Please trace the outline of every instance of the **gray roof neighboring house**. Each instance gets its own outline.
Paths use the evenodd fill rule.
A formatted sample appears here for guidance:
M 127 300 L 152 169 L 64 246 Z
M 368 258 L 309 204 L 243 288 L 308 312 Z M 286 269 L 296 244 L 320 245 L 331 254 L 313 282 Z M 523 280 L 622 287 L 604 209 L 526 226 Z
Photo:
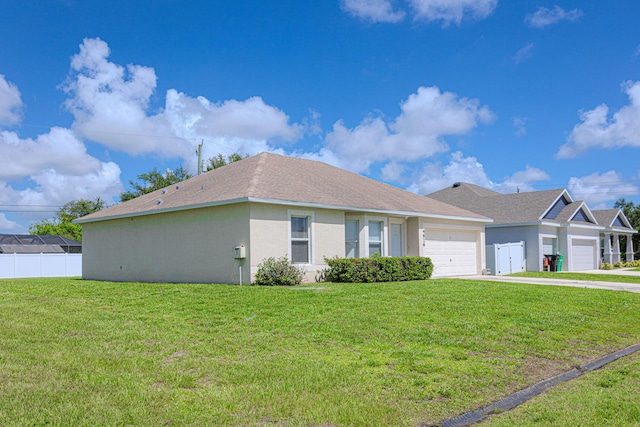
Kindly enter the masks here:
M 498 193 L 476 185 L 467 183 L 457 183 L 452 186 L 430 194 L 426 196 L 437 200 L 477 212 L 494 220 L 494 224 L 532 223 L 541 221 L 544 216 L 557 200 L 567 193 L 563 189 L 507 194 Z
M 583 201 L 573 201 L 566 189 L 561 189 L 503 194 L 470 183 L 457 183 L 452 186 L 430 194 L 427 196 L 462 208 L 474 211 L 494 220 L 493 226 L 520 224 L 533 224 L 545 222 L 554 224 L 581 223 L 588 225 L 597 226 L 597 220 Z M 552 214 L 553 209 L 557 209 L 556 213 Z
M 607 231 L 615 232 L 636 233 L 639 231 L 633 229 L 633 227 L 624 214 L 621 209 L 608 209 L 604 210 L 596 210 L 592 211 L 599 224 L 605 227 Z
M 482 222 L 492 222 L 485 215 L 422 196 L 321 162 L 266 153 L 256 155 L 207 172 L 172 186 L 147 194 L 78 219 L 77 224 L 111 219 L 154 214 L 243 202 L 251 202 L 334 209 L 357 212 L 376 212 L 399 215 L 471 220 Z

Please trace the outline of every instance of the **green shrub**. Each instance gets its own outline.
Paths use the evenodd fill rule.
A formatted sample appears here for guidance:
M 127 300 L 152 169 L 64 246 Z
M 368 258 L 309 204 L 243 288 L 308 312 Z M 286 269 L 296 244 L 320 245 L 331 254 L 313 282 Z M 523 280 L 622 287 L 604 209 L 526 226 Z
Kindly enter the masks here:
M 304 270 L 290 262 L 286 256 L 278 259 L 271 257 L 266 259 L 259 265 L 255 278 L 254 284 L 261 286 L 292 286 L 299 285 L 303 280 L 305 276 Z
M 613 265 L 609 263 L 603 263 L 601 269 L 604 270 L 611 270 L 613 269 Z
M 620 261 L 617 262 L 613 264 L 613 268 L 622 268 L 624 266 L 624 262 Z
M 409 257 L 383 257 L 361 258 L 325 258 L 325 261 L 329 267 L 323 274 L 324 280 L 332 282 L 343 283 L 361 283 L 384 282 L 416 280 L 424 280 L 430 278 L 433 270 L 433 264 L 429 258 L 414 256 Z

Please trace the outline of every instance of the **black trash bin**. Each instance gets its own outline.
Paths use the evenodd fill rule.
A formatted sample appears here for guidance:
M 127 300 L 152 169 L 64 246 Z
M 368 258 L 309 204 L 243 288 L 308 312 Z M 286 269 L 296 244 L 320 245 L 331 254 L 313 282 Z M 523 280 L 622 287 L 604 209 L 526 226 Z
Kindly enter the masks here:
M 559 255 L 545 255 L 548 261 L 549 267 L 549 271 L 553 272 L 557 272 L 558 271 L 558 267 Z

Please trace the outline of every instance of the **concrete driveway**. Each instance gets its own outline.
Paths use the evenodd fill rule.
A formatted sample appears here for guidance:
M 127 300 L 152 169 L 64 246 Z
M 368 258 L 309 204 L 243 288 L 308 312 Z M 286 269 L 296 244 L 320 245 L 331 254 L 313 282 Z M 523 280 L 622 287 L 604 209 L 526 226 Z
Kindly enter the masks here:
M 595 281 L 577 280 L 556 278 L 552 279 L 542 278 L 516 277 L 510 276 L 477 275 L 473 276 L 458 277 L 458 279 L 483 280 L 487 281 L 519 283 L 543 285 L 562 286 L 615 290 L 619 290 L 640 293 L 640 284 L 624 283 L 615 282 Z M 604 275 L 627 275 L 640 277 L 640 272 L 629 269 L 616 269 L 614 270 L 601 270 L 581 271 L 580 273 Z

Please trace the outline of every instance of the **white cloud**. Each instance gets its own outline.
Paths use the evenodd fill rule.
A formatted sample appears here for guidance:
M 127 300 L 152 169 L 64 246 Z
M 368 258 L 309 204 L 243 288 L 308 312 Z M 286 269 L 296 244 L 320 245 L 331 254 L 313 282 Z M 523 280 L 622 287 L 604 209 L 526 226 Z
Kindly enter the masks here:
M 573 158 L 592 148 L 640 147 L 640 81 L 634 82 L 624 82 L 623 87 L 629 98 L 629 104 L 623 107 L 609 119 L 609 109 L 607 105 L 603 104 L 593 109 L 580 114 L 581 123 L 575 125 L 565 144 L 561 146 L 556 156 L 560 158 Z
M 22 109 L 23 107 L 20 92 L 15 84 L 6 80 L 4 75 L 0 74 L 0 125 L 13 125 L 19 123 L 22 117 Z
M 601 174 L 595 173 L 581 178 L 575 177 L 571 177 L 568 185 L 568 189 L 573 198 L 579 200 L 583 200 L 589 205 L 590 209 L 605 209 L 612 204 L 606 202 L 612 202 L 620 198 L 634 196 L 640 194 L 640 190 L 637 186 L 626 180 L 617 172 L 612 170 Z
M 5 233 L 15 233 L 20 234 L 27 231 L 18 223 L 7 218 L 5 214 L 0 213 L 0 229 Z
M 395 23 L 404 19 L 405 13 L 402 11 L 396 11 L 393 6 L 390 0 L 341 0 L 341 5 L 342 9 L 351 15 L 374 23 L 380 22 Z
M 442 21 L 444 27 L 453 23 L 460 25 L 463 20 L 468 19 L 482 19 L 486 18 L 492 14 L 498 4 L 498 0 L 408 0 L 415 12 L 416 19 L 421 19 L 429 21 Z
M 515 130 L 515 134 L 517 137 L 521 137 L 527 134 L 526 124 L 529 119 L 524 117 L 515 117 L 512 119 L 512 123 Z
M 465 157 L 461 151 L 451 153 L 449 164 L 443 166 L 438 163 L 428 163 L 414 177 L 414 182 L 408 189 L 416 193 L 426 195 L 450 186 L 457 182 L 466 182 L 487 188 L 502 193 L 512 193 L 518 191 L 533 191 L 533 182 L 542 181 L 551 179 L 547 173 L 541 170 L 527 165 L 525 170 L 517 172 L 500 183 L 492 181 L 488 176 L 482 164 L 474 156 Z
M 443 138 L 450 135 L 463 135 L 469 133 L 480 123 L 489 123 L 495 118 L 488 106 L 481 106 L 477 99 L 461 98 L 450 92 L 442 92 L 436 87 L 420 87 L 416 93 L 412 94 L 400 104 L 401 112 L 394 120 L 387 123 L 382 117 L 367 117 L 359 125 L 352 129 L 347 128 L 343 121 L 335 122 L 332 131 L 327 134 L 325 148 L 316 158 L 322 158 L 329 162 L 356 172 L 366 172 L 372 163 L 384 162 L 414 161 L 432 156 L 450 149 Z
M 635 50 L 633 54 L 634 57 L 639 57 L 640 55 L 640 45 L 638 45 Z
M 513 60 L 515 64 L 519 64 L 525 61 L 531 57 L 533 56 L 533 49 L 535 45 L 534 43 L 530 43 L 528 44 L 517 51 L 513 58 Z
M 167 158 L 180 157 L 186 160 L 187 164 L 196 163 L 193 154 L 196 144 L 202 139 L 209 141 L 204 150 L 220 149 L 210 154 L 240 151 L 253 154 L 262 149 L 269 148 L 271 140 L 295 141 L 303 134 L 303 126 L 289 123 L 289 117 L 280 110 L 267 104 L 259 97 L 252 97 L 244 101 L 230 100 L 215 103 L 201 96 L 194 98 L 171 88 L 167 91 L 164 109 L 154 114 L 148 111 L 151 97 L 155 90 L 157 78 L 152 68 L 135 65 L 121 66 L 108 61 L 110 50 L 105 42 L 97 38 L 84 40 L 80 47 L 80 53 L 73 57 L 71 63 L 72 73 L 64 89 L 70 96 L 65 105 L 76 118 L 72 128 L 85 137 L 113 149 L 134 155 L 153 153 Z
M 431 22 L 440 21 L 444 27 L 454 24 L 460 25 L 463 20 L 472 19 L 483 19 L 492 14 L 498 4 L 498 0 L 406 0 L 414 15 L 414 20 Z M 395 8 L 393 0 L 341 0 L 341 6 L 343 10 L 351 15 L 374 23 L 379 22 L 397 23 L 403 20 L 406 14 L 404 10 Z
M 551 9 L 541 7 L 533 14 L 527 16 L 525 20 L 529 25 L 535 28 L 543 28 L 557 23 L 564 20 L 572 21 L 575 22 L 584 15 L 580 9 L 575 9 L 568 11 L 566 11 L 562 8 L 556 5 Z

